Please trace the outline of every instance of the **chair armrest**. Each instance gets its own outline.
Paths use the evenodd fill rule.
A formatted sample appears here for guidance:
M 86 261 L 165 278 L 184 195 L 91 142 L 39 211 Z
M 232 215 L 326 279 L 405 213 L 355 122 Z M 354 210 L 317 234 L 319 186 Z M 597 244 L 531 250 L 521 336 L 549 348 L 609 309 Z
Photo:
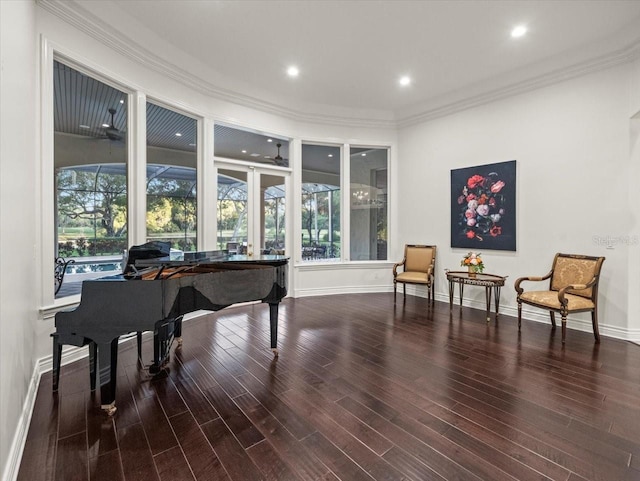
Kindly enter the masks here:
M 523 290 L 520 286 L 521 283 L 525 281 L 535 281 L 533 282 L 542 281 L 550 278 L 553 272 L 554 271 L 550 271 L 549 273 L 542 277 L 534 276 L 524 277 L 518 278 L 515 282 L 514 287 L 518 294 L 522 294 Z
M 397 271 L 398 267 L 403 266 L 405 262 L 404 259 L 403 261 L 399 263 L 395 263 L 393 267 L 393 276 L 396 277 L 397 275 Z
M 586 289 L 594 285 L 597 280 L 595 276 L 589 283 L 585 284 L 574 284 L 568 285 L 564 287 L 558 291 L 558 299 L 561 304 L 564 305 L 566 301 L 565 299 L 565 295 L 568 290 L 581 290 Z

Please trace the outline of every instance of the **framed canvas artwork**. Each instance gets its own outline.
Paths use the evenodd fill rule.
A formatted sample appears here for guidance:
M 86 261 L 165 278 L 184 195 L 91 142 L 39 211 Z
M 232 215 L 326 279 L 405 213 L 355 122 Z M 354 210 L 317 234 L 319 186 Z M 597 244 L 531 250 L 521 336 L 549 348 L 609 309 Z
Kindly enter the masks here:
M 490 249 L 495 250 L 516 251 L 516 160 L 451 170 L 451 248 L 466 248 L 477 251 Z

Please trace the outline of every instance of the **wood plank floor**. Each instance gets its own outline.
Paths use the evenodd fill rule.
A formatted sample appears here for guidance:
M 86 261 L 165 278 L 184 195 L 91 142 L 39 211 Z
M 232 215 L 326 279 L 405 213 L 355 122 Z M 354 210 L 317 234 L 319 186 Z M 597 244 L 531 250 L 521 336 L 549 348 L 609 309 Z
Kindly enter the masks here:
M 167 371 L 151 380 L 136 364 L 134 340 L 120 345 L 117 412 L 111 419 L 99 411 L 99 395 L 90 393 L 88 364 L 85 360 L 63 367 L 59 394 L 51 393 L 51 372 L 42 377 L 18 477 L 20 481 L 59 480 L 171 481 L 194 480 L 488 480 L 623 481 L 640 480 L 640 346 L 606 337 L 598 346 L 591 334 L 569 330 L 565 348 L 561 347 L 559 327 L 554 334 L 549 325 L 524 321 L 521 335 L 515 319 L 504 315 L 487 325 L 483 311 L 454 307 L 438 302 L 431 306 L 423 298 L 410 297 L 394 306 L 392 294 L 359 294 L 284 300 L 280 308 L 279 359 L 274 360 L 268 347 L 268 305 L 253 305 L 232 308 L 185 322 L 183 347 L 173 352 Z M 145 359 L 151 359 L 151 343 L 145 338 Z

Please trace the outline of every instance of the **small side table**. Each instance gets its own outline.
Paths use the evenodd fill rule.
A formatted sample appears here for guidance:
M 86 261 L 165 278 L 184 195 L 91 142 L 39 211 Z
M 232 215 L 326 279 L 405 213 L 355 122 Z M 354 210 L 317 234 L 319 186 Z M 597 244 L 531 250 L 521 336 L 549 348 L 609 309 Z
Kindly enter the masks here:
M 453 306 L 454 282 L 459 285 L 460 306 L 462 306 L 463 293 L 464 285 L 468 285 L 485 287 L 487 314 L 487 322 L 490 322 L 491 298 L 491 291 L 493 291 L 495 303 L 496 320 L 499 313 L 500 290 L 508 276 L 503 276 L 481 273 L 471 274 L 467 271 L 450 271 L 445 268 L 445 272 L 449 285 L 449 291 L 450 311 Z

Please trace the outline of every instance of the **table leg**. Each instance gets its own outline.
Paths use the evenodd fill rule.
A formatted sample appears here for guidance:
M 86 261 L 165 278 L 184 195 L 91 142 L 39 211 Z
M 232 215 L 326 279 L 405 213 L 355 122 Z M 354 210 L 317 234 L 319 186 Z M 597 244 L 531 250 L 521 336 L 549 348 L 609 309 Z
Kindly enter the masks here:
M 495 286 L 494 289 L 495 302 L 496 310 L 496 320 L 497 318 L 499 313 L 499 309 L 500 295 L 501 286 Z
M 454 283 L 452 280 L 449 280 L 449 295 L 450 307 L 450 311 L 452 310 L 453 302 Z
M 464 285 L 463 283 L 459 283 L 459 293 L 460 301 L 459 299 L 460 305 L 461 308 L 463 304 L 463 293 Z
M 491 286 L 486 286 L 485 289 L 486 304 L 487 310 L 486 315 L 487 313 L 487 322 L 490 322 L 490 318 L 491 298 Z

